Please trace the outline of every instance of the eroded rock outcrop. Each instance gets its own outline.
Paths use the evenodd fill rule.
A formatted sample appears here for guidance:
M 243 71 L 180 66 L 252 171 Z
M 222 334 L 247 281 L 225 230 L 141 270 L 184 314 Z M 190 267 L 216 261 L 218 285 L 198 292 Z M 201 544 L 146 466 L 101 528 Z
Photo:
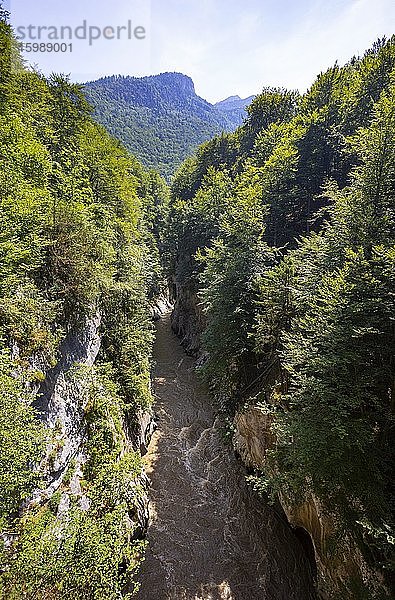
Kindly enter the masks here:
M 191 281 L 188 285 L 174 284 L 174 308 L 171 318 L 171 325 L 173 330 L 180 339 L 183 347 L 187 354 L 194 356 L 198 355 L 201 344 L 200 337 L 205 325 L 205 319 L 197 294 L 197 290 L 195 285 Z
M 318 587 L 321 598 L 328 599 L 335 597 L 353 598 L 359 600 L 358 589 L 359 581 L 370 589 L 379 592 L 384 585 L 382 575 L 370 568 L 354 540 L 349 536 L 344 536 L 333 552 L 333 536 L 335 528 L 334 517 L 326 512 L 319 498 L 312 495 L 300 504 L 292 504 L 282 495 L 279 499 L 282 507 L 296 534 L 302 542 L 308 555 L 316 562 Z M 244 462 L 249 468 L 259 471 L 265 471 L 266 452 L 275 445 L 275 437 L 271 430 L 272 418 L 257 406 L 251 406 L 236 414 L 234 420 L 235 431 L 234 438 L 234 447 Z
M 49 498 L 59 487 L 73 459 L 80 467 L 86 461 L 82 453 L 82 446 L 85 434 L 84 421 L 84 412 L 87 400 L 86 387 L 89 374 L 83 367 L 93 367 L 100 349 L 100 336 L 99 331 L 101 320 L 100 313 L 96 312 L 92 317 L 86 319 L 85 323 L 77 330 L 69 333 L 61 343 L 58 350 L 59 359 L 56 365 L 46 371 L 44 380 L 37 393 L 37 398 L 34 404 L 40 417 L 52 431 L 52 439 L 47 449 L 47 457 L 44 465 L 47 485 L 45 491 L 39 493 Z
M 51 499 L 57 491 L 60 496 L 57 513 L 60 517 L 68 512 L 72 498 L 77 499 L 81 510 L 89 510 L 89 500 L 84 493 L 81 483 L 84 478 L 84 466 L 88 460 L 85 444 L 87 439 L 86 412 L 89 396 L 87 392 L 92 375 L 92 369 L 100 352 L 101 342 L 101 314 L 96 312 L 77 329 L 70 332 L 59 345 L 57 365 L 46 369 L 42 357 L 36 356 L 31 360 L 31 369 L 40 370 L 46 375 L 40 386 L 36 386 L 37 397 L 34 403 L 40 417 L 50 430 L 50 434 L 45 458 L 40 466 L 44 479 L 44 487 L 36 491 L 30 501 L 31 504 L 43 503 Z M 143 454 L 155 427 L 153 416 L 150 411 L 140 412 L 134 416 L 133 421 L 124 423 L 125 451 L 129 449 L 138 450 Z M 140 477 L 133 483 L 140 492 L 136 495 L 134 511 L 131 517 L 135 522 L 135 535 L 143 538 L 148 522 L 148 507 L 147 490 L 150 482 L 143 471 Z

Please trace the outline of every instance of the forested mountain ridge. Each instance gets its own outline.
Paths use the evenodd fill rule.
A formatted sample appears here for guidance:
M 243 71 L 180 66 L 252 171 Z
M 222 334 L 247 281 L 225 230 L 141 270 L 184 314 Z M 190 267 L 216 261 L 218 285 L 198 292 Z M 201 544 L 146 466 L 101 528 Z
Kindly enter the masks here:
M 110 76 L 85 84 L 85 92 L 95 111 L 95 117 L 111 134 L 117 138 L 148 167 L 156 169 L 168 179 L 173 175 L 175 170 L 187 156 L 191 155 L 198 145 L 219 133 L 232 131 L 241 124 L 246 114 L 244 109 L 246 100 L 232 106 L 219 104 L 213 105 L 199 97 L 196 93 L 192 79 L 180 73 L 163 73 L 159 75 L 139 78 L 123 76 Z
M 173 327 L 190 353 L 201 354 L 201 371 L 229 426 L 229 434 L 248 466 L 256 472 L 252 480 L 261 494 L 279 498 L 292 524 L 306 533 L 302 536 L 316 562 L 320 592 L 327 598 L 380 599 L 393 597 L 394 536 L 393 488 L 394 378 L 395 336 L 394 332 L 395 230 L 395 38 L 378 41 L 365 55 L 321 74 L 303 97 L 283 89 L 267 89 L 251 103 L 245 124 L 233 134 L 223 135 L 206 143 L 179 169 L 173 181 L 167 239 L 167 255 L 174 300 Z

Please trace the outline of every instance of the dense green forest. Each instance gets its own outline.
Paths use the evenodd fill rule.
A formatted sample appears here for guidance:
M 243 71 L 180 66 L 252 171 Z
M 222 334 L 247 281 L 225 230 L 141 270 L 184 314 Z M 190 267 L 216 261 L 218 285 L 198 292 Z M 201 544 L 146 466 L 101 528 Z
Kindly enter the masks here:
M 160 204 L 166 201 L 167 191 L 159 176 L 145 169 L 99 126 L 94 123 L 81 89 L 57 74 L 47 79 L 31 70 L 25 70 L 7 24 L 7 13 L 0 11 L 0 209 L 1 213 L 0 302 L 0 569 L 0 597 L 6 599 L 115 599 L 132 591 L 144 544 L 138 531 L 136 516 L 142 492 L 140 455 L 127 429 L 132 429 L 138 412 L 150 406 L 150 359 L 153 334 L 149 310 L 150 299 L 157 293 L 160 271 L 155 235 L 160 218 Z M 51 487 L 67 439 L 62 421 L 48 426 L 45 411 L 38 410 L 46 381 L 55 374 L 62 348 L 78 347 L 78 333 L 95 314 L 100 314 L 101 347 L 95 364 L 71 365 L 65 375 L 65 389 L 78 390 L 72 402 L 78 405 L 83 436 L 79 454 L 86 458 L 77 466 L 75 452 L 64 466 L 57 488 Z M 49 490 L 46 495 L 31 493 L 37 489 Z
M 196 94 L 192 80 L 188 77 L 179 73 L 163 73 L 159 75 L 141 78 L 120 76 L 111 76 L 85 84 L 84 88 L 87 98 L 94 108 L 94 116 L 112 135 L 116 137 L 149 168 L 156 168 L 168 181 L 185 158 L 193 153 L 198 145 L 223 131 L 230 132 L 242 123 L 245 114 L 243 101 L 226 102 L 213 105 L 202 99 Z
M 205 360 L 201 370 L 232 431 L 234 414 L 255 405 L 269 418 L 274 441 L 266 456 L 264 469 L 251 478 L 260 491 L 282 499 L 283 505 L 297 505 L 310 498 L 318 499 L 333 526 L 331 538 L 332 557 L 341 557 L 345 546 L 354 541 L 368 564 L 381 572 L 381 582 L 390 582 L 393 565 L 393 464 L 395 312 L 394 300 L 395 252 L 395 39 L 378 41 L 364 56 L 322 73 L 304 96 L 282 89 L 267 88 L 252 102 L 246 123 L 233 134 L 217 137 L 203 145 L 178 171 L 173 182 L 167 241 L 167 257 L 175 302 L 173 325 L 189 352 L 201 352 Z M 339 597 L 371 598 L 388 597 L 382 586 L 351 572 Z

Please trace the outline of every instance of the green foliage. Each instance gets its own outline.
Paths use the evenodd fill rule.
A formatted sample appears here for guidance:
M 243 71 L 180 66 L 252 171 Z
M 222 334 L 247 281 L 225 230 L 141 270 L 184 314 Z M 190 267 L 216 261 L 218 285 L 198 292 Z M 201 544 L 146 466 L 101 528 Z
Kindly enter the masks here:
M 141 560 L 143 547 L 137 527 L 137 514 L 142 492 L 139 482 L 141 463 L 124 430 L 133 430 L 137 412 L 151 404 L 149 381 L 152 336 L 148 302 L 163 288 L 158 246 L 161 242 L 161 227 L 167 210 L 168 192 L 163 180 L 155 173 L 146 171 L 126 150 L 91 119 L 89 106 L 79 86 L 56 74 L 48 79 L 34 72 L 10 67 L 11 54 L 16 47 L 4 13 L 0 12 L 0 214 L 2 225 L 0 236 L 0 442 L 0 530 L 11 535 L 8 545 L 1 543 L 0 597 L 6 599 L 90 598 L 97 600 L 126 597 L 134 591 L 136 571 Z M 86 409 L 82 425 L 85 431 L 83 453 L 86 459 L 80 493 L 75 492 L 76 465 L 71 460 L 58 491 L 50 498 L 32 504 L 32 493 L 40 484 L 40 471 L 51 466 L 57 450 L 50 451 L 51 440 L 59 433 L 56 425 L 53 434 L 39 421 L 33 407 L 40 386 L 51 368 L 57 368 L 59 345 L 66 335 L 77 334 L 81 325 L 97 311 L 103 320 L 102 345 L 95 367 L 80 373 L 82 382 L 88 382 Z
M 296 111 L 299 93 L 277 88 L 265 88 L 253 101 L 247 109 L 248 115 L 246 122 L 241 131 L 241 146 L 244 152 L 251 150 L 255 142 L 257 136 L 261 131 L 269 128 L 271 124 L 278 123 L 283 123 L 289 121 L 294 115 Z
M 0 486 L 1 490 L 0 505 L 0 529 L 12 527 L 13 519 L 17 516 L 19 508 L 22 502 L 39 483 L 39 473 L 32 468 L 40 459 L 44 448 L 45 436 L 44 428 L 38 421 L 31 406 L 34 395 L 27 392 L 22 374 L 18 376 L 12 373 L 18 366 L 10 360 L 9 355 L 4 349 L 0 355 L 0 445 L 1 449 L 0 460 Z
M 132 529 L 125 525 L 125 510 L 122 504 L 108 511 L 104 517 L 93 510 L 85 512 L 76 507 L 69 509 L 67 520 L 54 516 L 49 509 L 38 510 L 22 523 L 23 530 L 14 548 L 15 556 L 11 569 L 6 573 L 3 581 L 2 598 L 12 600 L 23 598 L 38 600 L 57 599 L 73 600 L 78 596 L 93 600 L 105 600 L 132 597 L 125 590 L 134 591 L 130 583 L 135 573 L 143 548 L 142 542 L 130 544 L 130 537 L 133 533 Z
M 300 486 L 300 473 L 308 474 L 308 486 L 334 506 L 348 519 L 349 526 L 356 521 L 366 520 L 381 528 L 391 517 L 388 485 L 393 458 L 389 438 L 393 425 L 391 410 L 394 381 L 393 368 L 395 341 L 393 325 L 394 303 L 393 295 L 394 257 L 394 207 L 392 197 L 393 166 L 395 159 L 394 117 L 395 99 L 392 89 L 378 103 L 374 120 L 368 130 L 360 131 L 356 143 L 363 162 L 354 173 L 350 187 L 335 194 L 332 220 L 325 226 L 318 244 L 306 239 L 295 253 L 296 274 L 292 284 L 296 311 L 291 330 L 284 335 L 283 361 L 289 376 L 289 389 L 287 400 L 291 409 L 277 420 L 279 441 L 286 446 L 281 453 L 288 466 L 289 482 L 294 473 Z
M 20 521 L 17 541 L 13 545 L 7 569 L 3 576 L 0 597 L 10 599 L 73 599 L 78 595 L 95 600 L 103 600 L 130 597 L 136 585 L 134 580 L 145 544 L 136 539 L 137 510 L 142 491 L 138 479 L 141 472 L 141 460 L 138 454 L 132 451 L 124 451 L 127 444 L 123 429 L 124 407 L 110 367 L 102 366 L 87 373 L 89 400 L 86 409 L 86 439 L 85 450 L 89 459 L 84 466 L 84 478 L 81 482 L 85 500 L 83 505 L 81 497 L 74 496 L 68 488 L 69 483 L 65 477 L 61 488 L 51 499 L 47 507 L 38 507 L 28 512 Z M 60 510 L 61 501 L 69 497 L 70 507 L 65 511 Z
M 194 306 L 189 297 L 198 296 L 197 309 L 205 314 L 194 321 L 205 325 L 201 337 L 205 361 L 202 369 L 217 401 L 230 417 L 245 404 L 258 405 L 270 415 L 275 445 L 266 455 L 266 473 L 257 486 L 295 504 L 315 495 L 335 525 L 334 538 L 351 537 L 358 543 L 368 562 L 385 574 L 393 562 L 393 496 L 391 492 L 394 374 L 394 263 L 395 101 L 392 81 L 395 65 L 395 38 L 380 41 L 361 58 L 322 74 L 302 98 L 284 90 L 266 90 L 252 102 L 247 120 L 237 132 L 204 144 L 178 171 L 173 182 L 168 225 L 169 270 L 175 282 L 176 316 Z M 352 584 L 362 597 L 386 596 L 385 586 L 378 593 L 360 578 Z
M 260 197 L 252 186 L 241 180 L 233 190 L 228 177 L 220 172 L 210 171 L 205 183 L 195 197 L 196 208 L 203 213 L 198 220 L 207 234 L 213 236 L 214 230 L 206 225 L 204 219 L 218 228 L 213 245 L 207 237 L 199 236 L 200 244 L 197 257 L 203 268 L 200 277 L 201 290 L 200 294 L 207 319 L 207 326 L 203 335 L 204 344 L 209 354 L 202 370 L 216 394 L 226 404 L 230 400 L 231 404 L 240 400 L 243 390 L 256 375 L 256 359 L 254 355 L 254 344 L 249 334 L 248 325 L 253 318 L 257 296 L 256 278 L 273 264 L 273 253 L 262 240 L 264 219 L 267 213 L 260 205 Z M 225 180 L 227 187 L 218 187 L 218 183 Z

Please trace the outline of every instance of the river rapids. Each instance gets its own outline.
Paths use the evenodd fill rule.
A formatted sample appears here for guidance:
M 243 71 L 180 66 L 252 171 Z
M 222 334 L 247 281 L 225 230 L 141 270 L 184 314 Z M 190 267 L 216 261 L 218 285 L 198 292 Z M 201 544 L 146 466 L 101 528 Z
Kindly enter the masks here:
M 257 495 L 246 482 L 245 470 L 223 438 L 219 420 L 195 373 L 194 360 L 186 356 L 171 328 L 169 315 L 158 321 L 155 354 L 154 388 L 159 425 L 151 440 L 148 451 L 144 459 L 147 472 L 152 484 L 150 490 L 150 520 L 148 532 L 148 550 L 140 575 L 141 588 L 137 596 L 138 600 L 313 600 L 315 596 L 310 567 L 301 545 L 284 519 Z

